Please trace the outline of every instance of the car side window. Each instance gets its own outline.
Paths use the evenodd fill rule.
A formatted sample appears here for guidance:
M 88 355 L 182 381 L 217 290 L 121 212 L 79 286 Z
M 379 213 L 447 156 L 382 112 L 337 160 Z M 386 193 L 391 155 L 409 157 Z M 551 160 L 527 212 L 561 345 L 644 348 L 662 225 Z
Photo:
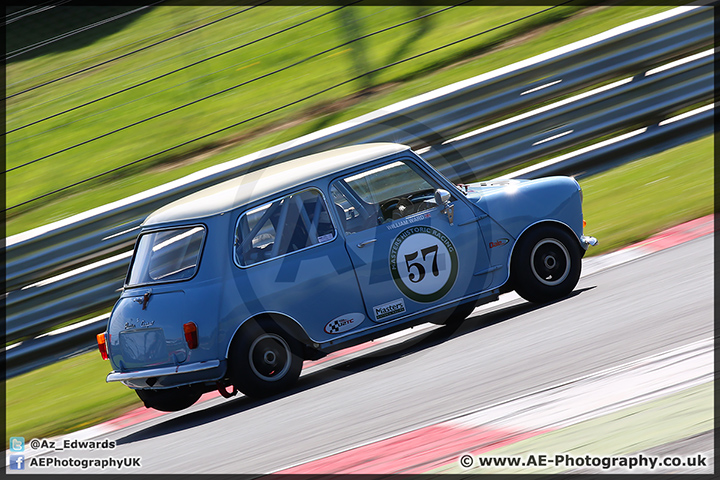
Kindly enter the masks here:
M 405 217 L 437 206 L 434 199 L 434 193 L 438 186 L 429 178 L 418 172 L 401 160 L 371 169 L 333 182 L 330 191 L 333 201 L 344 213 L 344 227 L 346 233 L 351 234 Z
M 250 210 L 239 217 L 235 234 L 234 251 L 236 263 L 241 266 L 249 266 L 262 261 L 271 259 L 322 243 L 328 242 L 335 238 L 336 231 L 329 214 L 324 199 L 318 190 L 310 189 L 289 195 Z

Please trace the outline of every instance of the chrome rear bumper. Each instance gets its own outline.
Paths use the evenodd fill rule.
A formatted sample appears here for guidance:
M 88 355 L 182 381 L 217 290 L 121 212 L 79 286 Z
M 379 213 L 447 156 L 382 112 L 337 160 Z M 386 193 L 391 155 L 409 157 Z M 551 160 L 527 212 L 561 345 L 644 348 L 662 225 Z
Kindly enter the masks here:
M 190 364 L 122 372 L 114 371 L 107 375 L 106 382 L 112 382 L 119 381 L 132 388 L 170 388 L 196 382 L 216 380 L 225 374 L 225 363 L 218 360 L 209 360 L 211 361 L 198 362 Z

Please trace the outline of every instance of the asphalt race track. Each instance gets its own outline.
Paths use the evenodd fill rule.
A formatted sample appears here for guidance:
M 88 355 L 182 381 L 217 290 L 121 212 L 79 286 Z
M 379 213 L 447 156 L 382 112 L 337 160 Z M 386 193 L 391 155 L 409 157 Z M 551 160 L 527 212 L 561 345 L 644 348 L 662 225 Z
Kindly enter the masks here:
M 269 473 L 438 422 L 444 419 L 611 367 L 713 337 L 713 235 L 708 235 L 632 261 L 582 277 L 571 297 L 549 305 L 535 306 L 520 300 L 503 303 L 471 316 L 454 332 L 439 327 L 343 359 L 303 374 L 296 388 L 284 395 L 261 402 L 239 396 L 229 400 L 219 398 L 197 404 L 188 410 L 156 418 L 106 435 L 119 444 L 112 451 L 58 452 L 52 455 L 62 458 L 141 457 L 142 468 L 128 473 Z

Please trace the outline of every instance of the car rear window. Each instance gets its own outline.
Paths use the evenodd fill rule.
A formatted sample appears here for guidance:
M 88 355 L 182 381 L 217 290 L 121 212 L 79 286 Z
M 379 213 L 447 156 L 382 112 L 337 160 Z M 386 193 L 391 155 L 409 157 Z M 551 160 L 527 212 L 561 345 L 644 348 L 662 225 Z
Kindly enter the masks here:
M 185 280 L 194 276 L 199 262 L 206 228 L 199 226 L 185 228 L 169 229 L 146 233 L 140 236 L 127 281 L 127 286 Z

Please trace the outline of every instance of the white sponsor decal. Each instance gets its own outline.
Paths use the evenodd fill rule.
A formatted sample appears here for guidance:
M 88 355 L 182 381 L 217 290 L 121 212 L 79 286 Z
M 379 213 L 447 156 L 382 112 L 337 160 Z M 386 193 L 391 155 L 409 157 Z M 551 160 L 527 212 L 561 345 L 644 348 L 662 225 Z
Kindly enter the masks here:
M 392 230 L 426 219 L 430 218 L 431 214 L 428 212 L 426 213 L 416 214 L 412 216 L 406 217 L 402 219 L 396 220 L 391 223 L 387 225 L 388 230 Z
M 376 321 L 379 321 L 392 316 L 402 313 L 406 311 L 404 303 L 404 300 L 401 298 L 381 305 L 375 306 L 373 308 Z
M 359 313 L 347 313 L 349 314 L 342 315 L 332 320 L 325 325 L 324 330 L 326 333 L 333 334 L 337 334 L 345 332 L 354 328 L 360 324 L 365 318 L 363 314 Z

